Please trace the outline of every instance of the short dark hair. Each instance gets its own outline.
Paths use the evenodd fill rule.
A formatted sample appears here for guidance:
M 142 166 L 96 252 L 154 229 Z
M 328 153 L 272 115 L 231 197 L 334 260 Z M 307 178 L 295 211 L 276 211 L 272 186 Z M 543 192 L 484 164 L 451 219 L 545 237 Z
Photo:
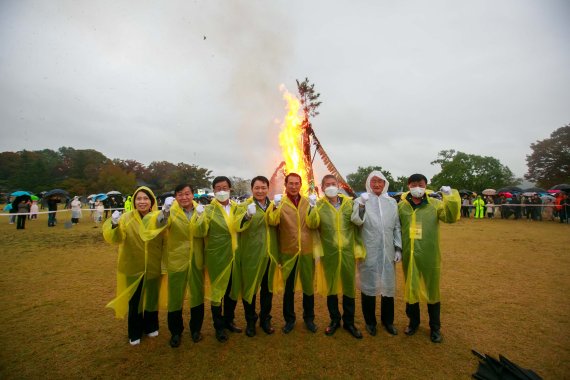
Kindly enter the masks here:
M 264 183 L 269 187 L 269 180 L 264 176 L 255 176 L 251 181 L 251 188 L 253 188 L 254 184 L 256 181 L 260 181 Z
M 217 184 L 221 182 L 227 182 L 230 188 L 233 187 L 229 178 L 225 176 L 218 176 L 216 177 L 215 177 L 212 183 L 212 187 L 213 189 L 216 185 Z
M 285 184 L 287 184 L 290 177 L 298 177 L 302 184 L 302 178 L 299 174 L 295 173 L 294 174 L 293 172 L 286 175 L 285 180 Z
M 337 176 L 335 176 L 331 174 L 329 174 L 325 175 L 322 179 L 321 184 L 321 188 L 323 185 L 325 180 L 328 179 L 335 179 L 335 181 L 338 181 L 336 177 Z
M 191 192 L 194 193 L 194 191 L 191 185 L 186 183 L 182 183 L 184 184 L 180 184 L 175 187 L 174 192 L 175 194 L 181 191 L 187 187 L 189 187 Z
M 412 174 L 408 179 L 407 183 L 409 184 L 413 182 L 418 182 L 422 180 L 427 184 L 428 182 L 427 178 L 424 175 L 420 174 Z

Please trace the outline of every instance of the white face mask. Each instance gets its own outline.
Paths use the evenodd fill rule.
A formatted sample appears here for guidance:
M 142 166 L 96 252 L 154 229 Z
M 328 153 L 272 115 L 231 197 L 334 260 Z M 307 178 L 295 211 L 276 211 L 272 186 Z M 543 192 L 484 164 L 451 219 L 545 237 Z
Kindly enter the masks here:
M 418 198 L 422 198 L 425 192 L 425 188 L 419 187 L 412 187 L 414 188 L 410 188 L 410 192 L 413 197 Z
M 325 195 L 328 197 L 333 197 L 337 195 L 338 195 L 338 187 L 332 186 L 328 186 L 324 191 Z
M 230 192 L 228 191 L 220 191 L 216 193 L 215 194 L 215 198 L 220 202 L 224 202 L 228 200 L 230 195 Z

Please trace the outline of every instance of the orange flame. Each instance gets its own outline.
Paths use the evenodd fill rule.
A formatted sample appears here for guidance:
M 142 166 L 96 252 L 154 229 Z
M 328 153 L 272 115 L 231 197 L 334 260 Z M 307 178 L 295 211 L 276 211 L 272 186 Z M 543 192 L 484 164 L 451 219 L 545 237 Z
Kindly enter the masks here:
M 302 183 L 301 194 L 307 194 L 309 189 L 308 178 L 308 171 L 305 165 L 303 154 L 302 140 L 303 132 L 302 127 L 303 115 L 300 111 L 301 106 L 299 100 L 292 94 L 288 92 L 284 85 L 280 85 L 280 89 L 283 93 L 283 98 L 287 103 L 287 114 L 281 126 L 282 129 L 279 135 L 279 141 L 282 151 L 285 164 L 284 170 L 286 175 L 293 172 L 300 175 L 302 179 Z

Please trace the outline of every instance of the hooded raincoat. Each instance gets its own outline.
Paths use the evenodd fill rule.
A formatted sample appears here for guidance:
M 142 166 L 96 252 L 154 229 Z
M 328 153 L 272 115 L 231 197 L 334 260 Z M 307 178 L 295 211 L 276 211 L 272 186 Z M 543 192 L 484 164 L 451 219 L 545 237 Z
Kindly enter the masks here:
M 145 311 L 158 311 L 161 279 L 161 268 L 163 244 L 163 237 L 159 233 L 154 239 L 144 242 L 140 235 L 140 229 L 142 222 L 139 212 L 135 210 L 122 215 L 117 226 L 113 229 L 112 218 L 107 219 L 103 225 L 103 235 L 105 240 L 110 243 L 119 244 L 118 266 L 117 273 L 117 287 L 116 298 L 109 302 L 106 306 L 115 310 L 115 316 L 122 319 L 128 311 L 128 304 L 143 279 L 143 291 L 139 308 L 139 312 Z M 138 192 L 144 189 L 150 194 L 154 201 L 150 212 L 156 211 L 157 207 L 153 192 L 148 187 L 139 187 L 133 195 L 135 199 Z
M 420 205 L 414 210 L 410 203 L 411 199 L 408 192 L 402 194 L 402 201 L 397 205 L 402 228 L 402 239 L 403 245 L 402 260 L 405 282 L 404 298 L 407 303 L 412 304 L 422 301 L 431 304 L 440 302 L 440 288 L 439 283 L 440 279 L 441 257 L 439 242 L 439 222 L 452 223 L 456 222 L 459 218 L 461 203 L 459 193 L 454 188 L 451 195 L 443 195 L 442 201 L 425 195 Z
M 273 202 L 267 210 L 270 225 L 274 226 L 278 226 L 279 258 L 284 284 L 294 268 L 298 258 L 296 273 L 292 274 L 296 277 L 296 290 L 302 289 L 303 293 L 310 296 L 314 294 L 314 286 L 313 281 L 315 268 L 313 254 L 313 232 L 308 227 L 306 223 L 309 207 L 309 202 L 307 197 L 301 196 L 297 208 L 286 194 L 284 195 L 279 206 L 275 208 Z
M 211 203 L 205 207 L 205 211 L 198 217 L 194 226 L 194 237 L 204 237 L 205 246 L 204 251 L 204 261 L 207 274 L 206 278 L 209 280 L 209 286 L 206 287 L 206 298 L 210 299 L 213 305 L 217 306 L 220 305 L 228 286 L 231 275 L 232 283 L 231 298 L 236 301 L 239 297 L 239 274 L 235 269 L 235 254 L 238 245 L 237 234 L 235 227 L 235 221 L 237 206 L 236 202 L 230 201 L 230 215 L 226 213 L 224 206 L 220 204 L 218 200 L 214 199 Z
M 133 205 L 132 198 L 131 196 L 127 196 L 127 198 L 124 203 L 124 208 L 125 212 L 130 211 L 133 209 Z
M 370 199 L 365 203 L 364 214 L 358 205 L 363 203 L 359 197 L 355 202 L 352 215 L 352 221 L 361 228 L 360 233 L 367 253 L 364 261 L 360 262 L 358 266 L 361 290 L 365 295 L 373 296 L 381 295 L 387 297 L 395 297 L 396 285 L 395 262 L 395 248 L 402 249 L 402 240 L 400 222 L 398 214 L 397 202 L 388 195 L 389 183 L 380 171 L 374 171 L 369 174 L 366 183 L 366 189 Z M 381 195 L 377 196 L 373 191 L 370 184 L 373 177 L 377 177 L 385 180 L 385 185 Z
M 239 205 L 236 212 L 235 225 L 235 229 L 238 233 L 238 248 L 236 254 L 236 264 L 240 275 L 242 298 L 251 305 L 253 297 L 259 290 L 269 261 L 270 264 L 268 277 L 269 291 L 275 293 L 282 285 L 279 275 L 275 275 L 278 268 L 278 253 L 276 228 L 268 224 L 267 211 L 272 204 L 268 198 L 266 201 L 268 206 L 265 211 L 253 198 L 249 198 L 243 203 Z M 248 220 L 243 220 L 247 212 L 247 207 L 255 201 L 257 210 L 255 214 Z
M 74 219 L 78 219 L 82 217 L 81 202 L 79 201 L 79 197 L 75 196 L 73 200 L 72 200 L 70 204 L 72 213 L 72 218 Z
M 326 197 L 318 200 L 316 205 L 307 218 L 307 223 L 310 228 L 317 229 L 319 234 L 320 247 L 316 247 L 317 291 L 324 296 L 342 294 L 348 297 L 355 298 L 355 289 L 356 259 L 363 259 L 366 254 L 358 236 L 357 227 L 350 221 L 353 208 L 353 200 L 339 193 L 340 206 L 337 210 Z
M 141 236 L 144 241 L 149 241 L 164 232 L 165 246 L 165 260 L 168 277 L 168 312 L 182 310 L 187 287 L 189 291 L 190 308 L 203 304 L 204 300 L 204 265 L 203 238 L 194 237 L 192 227 L 198 217 L 195 211 L 189 220 L 183 209 L 179 206 L 178 202 L 174 202 L 170 210 L 170 215 L 166 220 L 162 220 L 163 215 L 160 211 L 154 212 L 143 219 L 143 229 L 141 229 Z M 193 201 L 194 209 L 199 205 Z

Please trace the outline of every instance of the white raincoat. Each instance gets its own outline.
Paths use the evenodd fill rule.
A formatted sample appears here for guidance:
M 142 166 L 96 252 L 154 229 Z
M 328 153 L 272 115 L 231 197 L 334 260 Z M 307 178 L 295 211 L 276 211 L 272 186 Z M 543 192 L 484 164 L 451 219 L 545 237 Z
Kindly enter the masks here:
M 361 227 L 361 235 L 366 251 L 366 259 L 358 264 L 361 291 L 366 295 L 371 296 L 381 295 L 387 297 L 394 297 L 396 285 L 395 262 L 395 247 L 402 249 L 401 230 L 396 201 L 387 194 L 389 183 L 381 172 L 375 170 L 369 174 L 366 183 L 366 188 L 370 199 L 365 204 L 365 214 L 361 217 L 359 205 L 363 203 L 360 197 L 355 201 L 351 221 Z M 381 178 L 386 181 L 382 194 L 378 196 L 372 191 L 370 183 L 374 176 Z

